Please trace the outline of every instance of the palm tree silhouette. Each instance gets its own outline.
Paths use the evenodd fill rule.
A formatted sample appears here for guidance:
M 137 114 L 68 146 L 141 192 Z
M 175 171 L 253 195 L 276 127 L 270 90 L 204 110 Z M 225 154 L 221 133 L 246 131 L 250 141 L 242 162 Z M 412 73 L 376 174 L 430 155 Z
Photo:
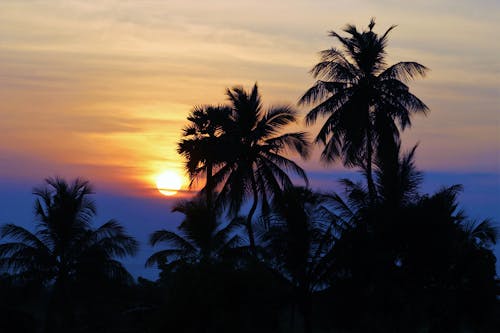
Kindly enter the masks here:
M 346 226 L 334 248 L 336 262 L 332 271 L 341 273 L 333 278 L 332 285 L 343 279 L 346 271 L 357 290 L 350 290 L 353 298 L 370 296 L 369 304 L 385 315 L 382 320 L 385 324 L 384 331 L 407 329 L 409 323 L 393 321 L 395 315 L 405 307 L 415 316 L 411 318 L 428 317 L 432 327 L 438 331 L 452 331 L 462 307 L 467 303 L 481 304 L 476 308 L 485 308 L 494 301 L 495 275 L 494 255 L 491 250 L 498 238 L 498 228 L 489 220 L 475 222 L 468 219 L 462 211 L 458 209 L 457 196 L 461 189 L 459 185 L 446 187 L 431 195 L 423 195 L 418 192 L 423 177 L 414 164 L 415 147 L 403 154 L 397 140 L 392 145 L 387 144 L 384 150 L 378 150 L 374 165 L 375 175 L 376 198 L 372 202 L 367 186 L 346 179 L 342 180 L 346 194 L 345 200 L 338 195 L 332 196 L 338 215 Z M 364 313 L 377 312 L 369 309 L 357 309 Z M 407 299 L 398 309 L 397 301 Z
M 35 202 L 35 215 L 38 221 L 36 233 L 13 224 L 5 224 L 0 229 L 0 237 L 8 240 L 0 245 L 0 267 L 4 267 L 27 279 L 35 279 L 45 283 L 53 283 L 52 300 L 47 313 L 48 321 L 55 314 L 50 311 L 62 311 L 63 324 L 66 328 L 72 324 L 71 301 L 70 294 L 72 285 L 76 282 L 81 282 L 86 279 L 97 279 L 101 277 L 122 282 L 129 282 L 133 279 L 120 262 L 115 259 L 135 254 L 138 248 L 136 240 L 125 233 L 124 229 L 118 222 L 111 220 L 96 229 L 91 229 L 91 223 L 96 213 L 95 204 L 88 198 L 93 192 L 88 181 L 77 179 L 70 184 L 59 178 L 47 178 L 45 187 L 36 188 L 33 193 L 37 198 Z
M 408 211 L 407 218 L 396 233 L 405 239 L 405 247 L 399 246 L 400 268 L 409 289 L 419 292 L 412 304 L 424 304 L 423 308 L 427 308 L 430 319 L 431 332 L 458 331 L 457 318 L 464 318 L 477 323 L 483 322 L 486 314 L 498 303 L 495 296 L 495 256 L 492 250 L 499 237 L 498 228 L 490 219 L 480 221 L 470 220 L 458 206 L 457 196 L 463 188 L 459 185 L 446 187 L 431 195 L 423 195 Z M 426 298 L 421 295 L 431 295 Z
M 267 226 L 262 233 L 263 247 L 267 254 L 267 261 L 275 271 L 279 272 L 293 287 L 295 299 L 304 318 L 304 332 L 312 332 L 312 293 L 322 289 L 327 285 L 333 256 L 333 246 L 342 229 L 341 225 L 337 224 L 338 219 L 331 209 L 329 197 L 313 192 L 307 188 L 294 187 L 286 190 L 279 200 L 274 202 L 272 213 Z
M 221 226 L 221 223 L 207 206 L 206 202 L 199 197 L 189 201 L 181 201 L 171 210 L 174 212 L 179 212 L 185 215 L 183 222 L 178 226 L 180 233 L 173 232 L 165 229 L 155 231 L 150 237 L 150 244 L 154 246 L 160 243 L 164 243 L 170 246 L 169 248 L 156 252 L 149 257 L 146 262 L 146 266 L 149 267 L 156 265 L 166 271 L 174 271 L 183 265 L 209 265 L 222 261 L 225 255 L 235 248 L 238 247 L 241 241 L 236 232 L 241 227 L 241 220 L 238 218 L 234 219 L 225 226 Z
M 411 116 L 415 113 L 426 113 L 427 107 L 423 102 L 410 92 L 405 82 L 418 76 L 424 76 L 427 68 L 417 62 L 399 62 L 387 68 L 385 60 L 388 34 L 396 26 L 392 26 L 381 36 L 372 31 L 375 23 L 372 18 L 367 30 L 360 32 L 354 25 L 348 25 L 342 30 L 348 34 L 346 38 L 333 31 L 328 34 L 341 43 L 341 50 L 335 47 L 321 51 L 321 61 L 312 68 L 311 73 L 318 81 L 299 99 L 299 104 L 310 104 L 318 102 L 307 114 L 305 122 L 309 125 L 314 124 L 319 116 L 327 116 L 326 120 L 316 137 L 315 141 L 324 145 L 321 157 L 325 162 L 333 162 L 341 156 L 346 167 L 359 166 L 365 171 L 370 198 L 374 200 L 376 191 L 372 173 L 373 153 L 376 148 L 379 136 L 383 131 L 397 138 L 399 133 L 397 122 L 402 131 L 411 124 Z
M 228 125 L 231 109 L 226 106 L 220 106 L 205 105 L 195 107 L 187 118 L 190 124 L 183 129 L 183 138 L 178 144 L 178 153 L 182 155 L 186 160 L 185 167 L 190 177 L 191 185 L 200 175 L 205 174 L 206 180 L 204 190 L 206 193 L 207 206 L 212 207 L 213 186 L 212 181 L 213 171 L 215 167 L 223 161 L 225 155 L 227 155 L 227 143 L 224 143 L 225 135 L 225 130 Z
M 274 106 L 264 112 L 256 83 L 250 92 L 246 92 L 242 87 L 234 87 L 226 92 L 232 107 L 231 119 L 232 123 L 227 133 L 231 147 L 224 163 L 214 176 L 214 182 L 220 185 L 220 192 L 218 198 L 218 203 L 229 204 L 229 213 L 233 215 L 238 213 L 245 199 L 250 196 L 254 198 L 246 219 L 246 225 L 251 251 L 255 252 L 255 240 L 252 225 L 252 219 L 260 201 L 263 212 L 269 211 L 269 200 L 274 196 L 278 195 L 285 189 L 290 188 L 294 185 L 286 171 L 294 172 L 307 183 L 307 177 L 303 169 L 290 159 L 281 155 L 286 151 L 295 152 L 305 158 L 308 153 L 308 143 L 304 132 L 281 133 L 286 126 L 296 121 L 296 111 L 287 106 Z

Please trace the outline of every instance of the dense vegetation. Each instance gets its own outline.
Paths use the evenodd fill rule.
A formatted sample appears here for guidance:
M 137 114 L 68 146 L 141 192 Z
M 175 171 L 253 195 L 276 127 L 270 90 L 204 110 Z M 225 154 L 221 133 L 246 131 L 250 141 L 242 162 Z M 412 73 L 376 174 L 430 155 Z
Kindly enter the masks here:
M 91 225 L 95 214 L 89 182 L 78 179 L 70 183 L 62 179 L 46 179 L 46 187 L 34 189 L 36 226 L 35 232 L 10 223 L 0 227 L 0 298 L 0 330 L 14 332 L 417 332 L 496 332 L 500 328 L 494 253 L 492 249 L 499 235 L 491 220 L 472 221 L 458 207 L 459 184 L 428 195 L 419 191 L 423 176 L 414 165 L 415 147 L 406 152 L 401 149 L 400 132 L 411 125 L 412 114 L 428 112 L 426 105 L 409 91 L 406 81 L 425 74 L 427 68 L 415 62 L 401 62 L 389 67 L 385 62 L 385 49 L 390 29 L 380 36 L 373 31 L 375 23 L 371 21 L 367 30 L 359 31 L 351 24 L 344 29 L 345 36 L 330 32 L 340 45 L 321 52 L 321 61 L 310 71 L 318 81 L 299 99 L 301 104 L 313 106 L 304 118 L 308 126 L 325 119 L 314 141 L 322 147 L 322 159 L 327 162 L 341 160 L 346 167 L 359 169 L 364 176 L 360 182 L 341 178 L 344 193 L 317 192 L 309 187 L 306 172 L 290 157 L 291 152 L 306 158 L 311 150 L 306 132 L 286 132 L 287 126 L 298 121 L 298 113 L 293 107 L 280 105 L 264 109 L 256 84 L 249 92 L 239 86 L 227 90 L 228 104 L 194 107 L 177 148 L 192 181 L 203 179 L 205 185 L 192 200 L 179 202 L 173 210 L 186 216 L 176 232 L 161 229 L 150 234 L 150 244 L 156 250 L 145 264 L 162 270 L 157 281 L 134 280 L 117 259 L 135 254 L 138 244 L 116 220 L 95 228 Z M 298 178 L 304 186 L 293 183 Z

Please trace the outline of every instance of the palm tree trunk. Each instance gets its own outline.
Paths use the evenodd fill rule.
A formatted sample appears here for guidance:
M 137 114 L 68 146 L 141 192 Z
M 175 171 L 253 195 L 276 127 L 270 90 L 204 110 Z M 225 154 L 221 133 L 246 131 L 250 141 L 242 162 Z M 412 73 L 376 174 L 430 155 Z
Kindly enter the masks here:
M 303 329 L 304 333 L 311 333 L 312 331 L 312 303 L 311 296 L 308 292 L 307 290 L 303 290 L 299 291 L 299 296 L 300 308 L 302 313 L 303 319 Z
M 62 316 L 62 325 L 64 330 L 68 332 L 73 329 L 75 317 L 74 316 L 72 304 L 72 301 L 69 296 L 68 283 L 68 279 L 66 273 L 60 280 L 60 302 L 59 304 Z
M 213 175 L 212 177 L 213 168 L 212 164 L 209 160 L 207 163 L 206 178 L 206 184 L 205 189 L 206 187 L 206 193 L 207 207 L 211 213 L 212 210 L 212 196 L 213 192 L 212 185 L 212 181 Z
M 311 316 L 312 314 L 310 300 L 306 300 L 307 303 L 303 305 L 305 306 L 303 314 L 304 320 L 304 333 L 312 333 L 312 320 Z
M 44 326 L 43 333 L 49 333 L 54 332 L 55 328 L 55 319 L 56 299 L 54 291 L 53 289 L 49 294 L 49 298 L 45 313 Z
M 248 214 L 246 222 L 247 233 L 248 233 L 250 245 L 250 249 L 253 255 L 256 255 L 256 249 L 254 236 L 252 224 L 252 219 L 257 207 L 258 201 L 258 191 L 254 175 L 252 173 L 251 178 L 251 182 L 253 194 L 253 203 Z
M 72 305 L 72 301 L 69 297 L 68 286 L 68 280 L 64 273 L 58 277 L 54 283 L 52 291 L 49 297 L 50 297 L 48 306 L 45 317 L 44 330 L 45 333 L 63 332 L 70 332 L 73 328 L 75 319 Z
M 372 135 L 372 131 L 369 123 L 367 127 L 366 150 L 367 154 L 365 164 L 365 170 L 367 181 L 369 196 L 370 203 L 372 206 L 375 202 L 376 195 L 375 191 L 375 187 L 373 177 L 372 164 L 373 156 Z

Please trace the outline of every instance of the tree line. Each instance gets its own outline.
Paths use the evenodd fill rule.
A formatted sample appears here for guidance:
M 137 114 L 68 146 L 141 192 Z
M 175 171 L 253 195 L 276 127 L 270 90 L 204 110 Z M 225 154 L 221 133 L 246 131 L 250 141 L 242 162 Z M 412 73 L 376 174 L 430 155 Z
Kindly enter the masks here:
M 177 231 L 157 230 L 150 235 L 149 243 L 156 251 L 146 260 L 146 266 L 160 268 L 159 280 L 133 279 L 119 260 L 137 253 L 139 243 L 114 219 L 96 228 L 91 225 L 95 214 L 91 185 L 85 180 L 46 179 L 46 187 L 34 189 L 36 228 L 34 232 L 11 223 L 0 227 L 0 269 L 5 270 L 1 278 L 0 326 L 23 332 L 158 332 L 162 331 L 203 332 L 492 332 L 499 326 L 498 290 L 493 249 L 499 233 L 492 220 L 471 220 L 457 206 L 461 185 L 447 186 L 432 194 L 421 193 L 422 174 L 415 165 L 416 146 L 405 152 L 401 146 L 400 132 L 411 126 L 412 115 L 428 113 L 428 107 L 408 89 L 408 81 L 425 75 L 427 67 L 415 62 L 386 63 L 386 45 L 393 26 L 380 35 L 373 31 L 375 24 L 373 19 L 364 31 L 348 24 L 341 33 L 329 32 L 339 45 L 320 52 L 320 61 L 310 71 L 317 82 L 300 97 L 299 104 L 311 107 L 305 117 L 306 126 L 322 122 L 313 141 L 322 148 L 321 159 L 327 163 L 342 162 L 345 167 L 359 169 L 363 180 L 340 179 L 344 192 L 311 190 L 306 172 L 290 156 L 309 157 L 312 145 L 306 131 L 289 132 L 286 128 L 299 121 L 299 113 L 293 106 L 279 105 L 265 108 L 256 84 L 248 91 L 238 85 L 226 90 L 227 104 L 196 106 L 189 115 L 178 148 L 192 183 L 202 180 L 204 186 L 193 199 L 178 202 L 172 210 L 185 215 Z

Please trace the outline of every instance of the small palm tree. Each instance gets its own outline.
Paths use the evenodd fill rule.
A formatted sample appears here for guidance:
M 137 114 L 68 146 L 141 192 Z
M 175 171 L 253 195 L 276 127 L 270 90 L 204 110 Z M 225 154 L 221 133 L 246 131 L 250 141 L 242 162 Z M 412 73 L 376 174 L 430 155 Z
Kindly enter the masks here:
M 194 108 L 188 117 L 189 125 L 183 129 L 183 138 L 178 144 L 178 153 L 182 155 L 186 161 L 185 167 L 190 177 L 191 184 L 201 175 L 205 175 L 206 179 L 205 188 L 207 203 L 208 207 L 212 207 L 213 183 L 212 179 L 213 175 L 213 171 L 223 160 L 225 155 L 227 155 L 227 144 L 224 143 L 225 135 L 225 131 L 228 125 L 231 109 L 226 106 L 222 106 L 203 105 Z
M 245 198 L 253 197 L 252 203 L 246 219 L 246 226 L 251 249 L 255 254 L 255 242 L 252 224 L 252 219 L 260 201 L 263 212 L 269 211 L 269 200 L 274 196 L 278 196 L 286 189 L 294 186 L 287 172 L 293 172 L 307 183 L 307 177 L 303 169 L 290 159 L 282 155 L 287 151 L 294 152 L 306 158 L 308 152 L 308 141 L 304 132 L 282 133 L 286 126 L 296 122 L 296 111 L 287 106 L 278 106 L 272 107 L 265 111 L 262 106 L 260 95 L 256 83 L 250 92 L 246 92 L 242 87 L 236 87 L 227 90 L 227 95 L 231 104 L 231 126 L 227 131 L 227 141 L 231 143 L 232 147 L 226 157 L 223 164 L 214 176 L 214 182 L 220 186 L 219 203 L 228 204 L 230 213 L 235 216 L 240 210 Z
M 149 267 L 156 265 L 161 268 L 168 271 L 174 271 L 180 266 L 186 264 L 190 265 L 205 264 L 209 265 L 223 260 L 225 255 L 235 248 L 239 246 L 240 238 L 236 233 L 240 225 L 240 220 L 236 218 L 225 226 L 221 226 L 220 222 L 211 211 L 203 200 L 198 197 L 191 201 L 182 201 L 175 206 L 172 211 L 183 213 L 185 217 L 179 228 L 180 233 L 176 233 L 165 229 L 156 231 L 150 236 L 150 244 L 154 246 L 160 243 L 164 243 L 170 247 L 159 251 L 150 256 L 145 265 Z
M 388 67 L 385 62 L 388 33 L 396 26 L 391 26 L 381 37 L 372 30 L 376 23 L 372 18 L 367 30 L 360 32 L 354 25 L 347 25 L 343 30 L 348 34 L 346 38 L 331 30 L 330 35 L 340 42 L 342 49 L 333 47 L 320 53 L 322 59 L 310 72 L 318 80 L 300 99 L 299 104 L 319 103 L 309 111 L 306 117 L 306 124 L 314 124 L 319 116 L 327 116 L 326 120 L 316 137 L 315 141 L 324 145 L 322 159 L 331 163 L 341 157 L 346 167 L 359 166 L 365 171 L 370 198 L 374 200 L 376 191 L 372 173 L 373 156 L 381 136 L 399 137 L 398 123 L 401 130 L 411 125 L 411 116 L 416 113 L 426 113 L 427 107 L 423 102 L 410 92 L 406 82 L 416 77 L 425 75 L 427 68 L 417 62 L 400 62 Z
M 93 193 L 88 181 L 77 179 L 71 183 L 59 178 L 50 178 L 46 180 L 47 186 L 35 189 L 34 193 L 37 198 L 35 202 L 35 215 L 38 221 L 36 231 L 32 232 L 22 227 L 12 224 L 3 225 L 0 229 L 0 237 L 8 240 L 0 245 L 0 267 L 7 268 L 25 279 L 35 279 L 48 284 L 53 284 L 52 303 L 63 309 L 65 320 L 69 320 L 70 312 L 70 298 L 71 286 L 78 282 L 96 279 L 101 277 L 123 282 L 129 282 L 133 279 L 120 262 L 115 259 L 135 254 L 138 248 L 138 242 L 126 234 L 124 229 L 118 222 L 111 220 L 96 229 L 91 229 L 91 223 L 96 213 L 95 205 L 88 197 Z
M 335 241 L 342 231 L 342 226 L 338 224 L 338 217 L 331 211 L 330 200 L 327 196 L 316 193 L 304 188 L 295 187 L 286 190 L 280 200 L 274 202 L 272 216 L 267 219 L 269 223 L 262 233 L 263 248 L 267 254 L 267 263 L 290 283 L 295 293 L 294 297 L 304 318 L 304 332 L 311 332 L 312 298 L 313 292 L 326 288 L 334 256 L 333 250 Z

